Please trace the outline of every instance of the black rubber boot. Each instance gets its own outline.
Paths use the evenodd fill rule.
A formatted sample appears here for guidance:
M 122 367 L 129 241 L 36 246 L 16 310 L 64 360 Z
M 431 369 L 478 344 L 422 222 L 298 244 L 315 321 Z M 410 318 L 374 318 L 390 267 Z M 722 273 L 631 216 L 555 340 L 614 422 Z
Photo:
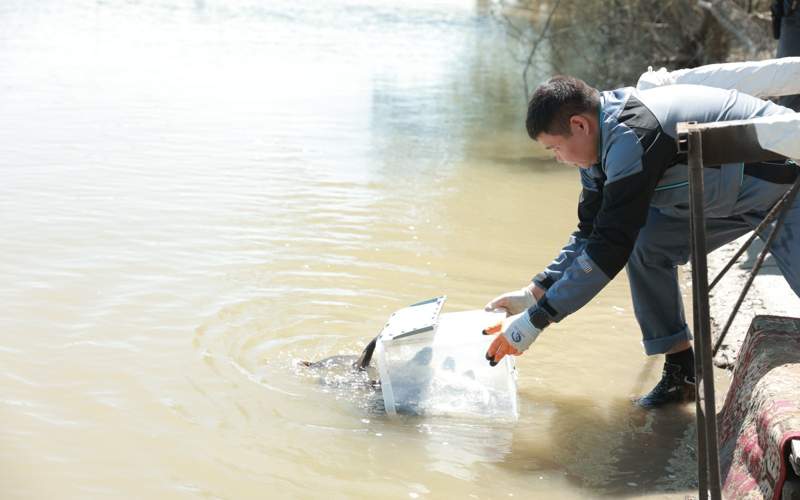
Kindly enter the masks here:
M 655 387 L 647 394 L 636 401 L 637 405 L 646 408 L 656 408 L 671 403 L 690 402 L 695 400 L 695 386 L 694 375 L 685 373 L 685 371 L 680 365 L 665 362 L 661 379 Z

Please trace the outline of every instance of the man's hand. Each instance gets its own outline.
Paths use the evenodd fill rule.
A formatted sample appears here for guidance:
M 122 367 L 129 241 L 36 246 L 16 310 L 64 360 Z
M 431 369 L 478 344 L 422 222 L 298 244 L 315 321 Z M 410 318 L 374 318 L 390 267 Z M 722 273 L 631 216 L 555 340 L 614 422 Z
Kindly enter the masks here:
M 531 323 L 527 310 L 519 314 L 507 317 L 500 323 L 485 329 L 483 334 L 488 334 L 501 333 L 494 340 L 486 352 L 486 358 L 490 363 L 491 366 L 495 366 L 507 355 L 519 355 L 530 347 L 530 346 L 536 339 L 541 331 Z
M 521 289 L 503 294 L 486 304 L 485 310 L 490 311 L 498 309 L 502 309 L 506 311 L 508 315 L 516 315 L 526 310 L 544 295 L 545 291 L 532 283 L 530 285 Z

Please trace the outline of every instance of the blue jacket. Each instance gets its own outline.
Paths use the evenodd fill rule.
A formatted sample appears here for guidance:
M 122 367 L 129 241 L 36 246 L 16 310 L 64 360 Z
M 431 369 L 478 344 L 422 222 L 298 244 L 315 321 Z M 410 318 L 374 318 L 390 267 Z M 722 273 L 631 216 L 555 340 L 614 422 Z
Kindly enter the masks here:
M 627 88 L 601 92 L 600 116 L 599 163 L 587 169 L 580 169 L 582 191 L 578 207 L 578 227 L 554 261 L 533 280 L 548 292 L 530 311 L 531 319 L 540 328 L 554 321 L 559 321 L 588 303 L 626 264 L 641 228 L 645 225 L 650 207 L 654 207 L 666 215 L 689 218 L 688 169 L 685 156 L 677 152 L 676 127 L 679 122 L 695 121 L 703 123 L 744 119 L 793 112 L 786 108 L 736 91 L 689 85 L 671 85 L 643 91 Z M 706 168 L 704 172 L 704 202 L 706 217 L 728 217 L 755 209 L 758 195 L 740 193 L 743 175 L 759 176 L 777 184 L 792 182 L 798 170 L 790 165 L 758 169 L 756 165 L 737 164 L 720 168 Z M 779 191 L 770 189 L 761 196 L 773 200 Z

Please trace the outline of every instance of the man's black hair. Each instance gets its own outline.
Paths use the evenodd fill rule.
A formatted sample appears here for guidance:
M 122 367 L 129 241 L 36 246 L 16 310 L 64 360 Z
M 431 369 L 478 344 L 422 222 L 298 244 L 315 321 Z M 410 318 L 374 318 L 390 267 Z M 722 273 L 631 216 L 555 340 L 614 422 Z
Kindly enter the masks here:
M 580 79 L 568 76 L 555 76 L 538 87 L 529 101 L 526 122 L 526 126 L 529 136 L 535 140 L 538 135 L 543 132 L 552 135 L 570 135 L 569 118 L 575 115 L 583 113 L 594 113 L 598 108 L 600 100 L 598 91 L 590 86 Z

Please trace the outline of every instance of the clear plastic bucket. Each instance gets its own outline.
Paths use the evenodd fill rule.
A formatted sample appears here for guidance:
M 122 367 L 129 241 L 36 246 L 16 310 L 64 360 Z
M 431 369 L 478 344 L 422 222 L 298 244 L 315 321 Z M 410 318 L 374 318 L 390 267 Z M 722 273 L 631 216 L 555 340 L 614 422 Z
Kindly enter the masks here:
M 398 333 L 398 328 L 392 328 L 392 317 L 380 336 L 376 346 L 376 355 L 385 406 L 389 415 L 402 414 L 489 417 L 493 419 L 516 420 L 518 416 L 515 363 L 512 356 L 505 357 L 498 365 L 491 367 L 485 357 L 485 353 L 494 336 L 483 335 L 481 330 L 503 319 L 505 314 L 478 310 L 438 315 L 437 308 L 429 326 L 424 325 L 425 321 L 416 321 L 416 333 Z M 394 314 L 406 321 L 414 316 L 413 306 Z M 427 319 L 431 317 L 431 305 L 425 305 L 426 310 L 417 315 Z

